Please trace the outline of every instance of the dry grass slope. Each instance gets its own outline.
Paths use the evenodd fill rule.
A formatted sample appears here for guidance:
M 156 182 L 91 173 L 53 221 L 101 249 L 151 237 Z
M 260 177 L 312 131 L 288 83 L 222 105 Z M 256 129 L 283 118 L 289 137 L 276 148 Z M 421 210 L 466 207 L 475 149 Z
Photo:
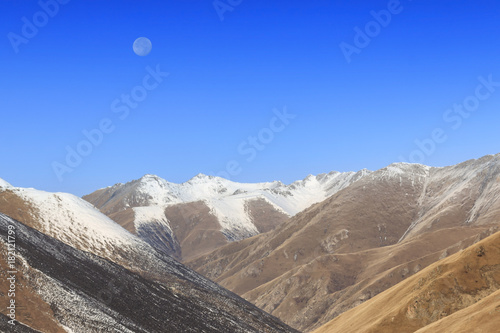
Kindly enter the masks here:
M 346 312 L 313 332 L 318 333 L 341 332 L 345 333 L 380 332 L 394 333 L 417 332 L 482 332 L 495 332 L 499 326 L 492 330 L 488 329 L 499 323 L 500 297 L 498 291 L 500 287 L 500 233 L 496 233 L 467 249 L 435 263 L 420 272 L 353 309 Z

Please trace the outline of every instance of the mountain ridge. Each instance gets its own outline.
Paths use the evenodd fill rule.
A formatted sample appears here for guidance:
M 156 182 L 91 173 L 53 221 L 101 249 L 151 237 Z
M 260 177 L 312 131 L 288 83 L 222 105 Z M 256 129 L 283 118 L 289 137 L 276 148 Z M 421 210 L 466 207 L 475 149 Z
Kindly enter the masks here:
M 310 176 L 287 185 L 279 181 L 259 183 L 238 183 L 218 177 L 199 174 L 187 181 L 179 184 L 169 182 L 158 176 L 147 174 L 140 178 L 124 184 L 116 184 L 82 197 L 122 226 L 126 226 L 129 231 L 139 234 L 147 241 L 158 245 L 158 241 L 151 241 L 151 238 L 158 239 L 158 233 L 162 233 L 162 239 L 170 239 L 168 253 L 178 258 L 189 259 L 211 251 L 217 247 L 233 241 L 247 238 L 271 230 L 310 205 L 320 201 L 369 174 L 367 169 L 356 172 L 332 172 L 315 176 Z M 165 210 L 164 224 L 169 227 L 162 230 L 158 224 L 153 222 L 153 226 L 147 226 L 146 220 L 159 221 L 159 210 Z M 191 225 L 191 229 L 185 230 L 185 225 Z M 149 210 L 151 215 L 147 216 Z

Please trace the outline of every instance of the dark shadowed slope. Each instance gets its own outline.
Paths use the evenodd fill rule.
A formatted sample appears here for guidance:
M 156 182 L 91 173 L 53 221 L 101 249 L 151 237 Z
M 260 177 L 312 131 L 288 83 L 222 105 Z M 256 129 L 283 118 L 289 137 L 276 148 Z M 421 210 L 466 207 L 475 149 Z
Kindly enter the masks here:
M 25 307 L 18 318 L 23 323 L 37 330 L 45 332 L 64 332 L 66 328 L 76 332 L 252 332 L 296 332 L 273 317 L 231 293 L 218 293 L 186 278 L 166 272 L 162 282 L 149 280 L 146 273 L 141 275 L 132 272 L 119 265 L 90 253 L 78 250 L 8 217 L 0 212 L 0 238 L 2 257 L 6 257 L 6 237 L 9 225 L 15 227 L 17 254 L 16 262 L 17 274 L 17 285 L 16 300 L 19 306 Z M 1 303 L 5 305 L 8 299 L 3 282 L 0 295 Z M 3 281 L 7 271 L 6 262 L 2 260 L 0 272 Z M 19 326 L 18 332 L 32 332 Z M 1 312 L 6 315 L 6 307 L 2 306 Z M 6 326 L 3 316 L 0 325 Z

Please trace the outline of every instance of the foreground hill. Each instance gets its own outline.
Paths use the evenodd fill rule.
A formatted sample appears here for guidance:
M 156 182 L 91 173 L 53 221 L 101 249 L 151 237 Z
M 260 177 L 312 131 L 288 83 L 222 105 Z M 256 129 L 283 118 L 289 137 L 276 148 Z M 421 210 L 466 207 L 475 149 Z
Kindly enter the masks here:
M 435 168 L 414 164 L 397 163 L 367 175 L 339 191 L 327 199 L 294 216 L 285 224 L 270 232 L 227 245 L 209 254 L 188 262 L 189 266 L 298 329 L 308 331 L 314 329 L 409 277 L 431 264 L 481 240 L 497 231 L 500 218 L 500 154 L 469 161 L 451 167 Z
M 343 173 L 333 172 L 316 176 L 309 176 L 303 180 L 286 185 L 278 181 L 266 183 L 247 184 L 234 182 L 221 178 L 201 174 L 182 184 L 175 184 L 153 175 L 146 175 L 140 179 L 98 190 L 83 197 L 115 221 L 157 249 L 183 260 L 188 260 L 209 252 L 232 241 L 244 239 L 273 229 L 300 211 L 350 185 L 369 173 L 364 170 L 357 173 L 351 172 Z
M 15 263 L 10 267 L 4 259 L 0 263 L 0 275 L 3 281 L 8 277 L 15 276 L 15 282 L 2 284 L 0 299 L 4 305 L 15 299 L 17 325 L 12 326 L 8 323 L 7 306 L 2 306 L 0 317 L 0 328 L 5 332 L 118 332 L 288 332 L 295 332 L 275 318 L 267 314 L 235 295 L 221 289 L 200 277 L 192 279 L 195 274 L 176 274 L 182 271 L 180 265 L 164 272 L 160 282 L 144 273 L 135 273 L 109 260 L 77 249 L 27 226 L 0 213 L 0 251 L 3 258 L 7 258 L 8 241 L 7 236 L 10 230 L 15 232 Z M 157 260 L 168 266 L 171 261 L 167 258 L 159 256 Z M 15 297 L 8 296 L 8 284 L 15 292 Z
M 345 333 L 382 332 L 393 333 L 428 332 L 497 332 L 500 326 L 500 233 L 497 233 L 463 251 L 435 263 L 418 273 L 357 307 L 346 312 L 313 332 L 318 333 L 341 332 Z
M 141 274 L 146 272 L 160 280 L 165 272 L 188 277 L 194 280 L 201 281 L 199 275 L 187 269 L 170 257 L 155 250 L 148 244 L 126 230 L 100 212 L 83 199 L 67 193 L 52 193 L 29 188 L 18 188 L 10 186 L 0 188 L 0 211 L 26 225 L 77 249 L 94 254 L 112 261 Z M 214 283 L 210 283 L 214 288 L 218 288 Z
M 7 258 L 7 228 L 12 225 L 16 233 L 17 267 L 18 274 L 16 298 L 19 305 L 19 319 L 33 328 L 45 332 L 91 332 L 95 331 L 104 332 L 164 332 L 163 327 L 169 328 L 173 331 L 220 332 L 223 327 L 230 327 L 229 331 L 252 332 L 293 332 L 286 325 L 230 292 L 201 276 L 127 231 L 82 199 L 67 193 L 50 193 L 33 189 L 16 188 L 3 181 L 0 190 L 0 229 L 2 258 Z M 7 284 L 1 283 L 0 298 L 2 305 L 8 302 Z M 3 281 L 7 274 L 6 262 L 2 260 L 0 272 Z M 2 307 L 1 313 L 6 315 L 7 307 Z M 0 316 L 4 326 L 6 317 Z M 15 328 L 20 331 L 24 329 L 21 325 Z

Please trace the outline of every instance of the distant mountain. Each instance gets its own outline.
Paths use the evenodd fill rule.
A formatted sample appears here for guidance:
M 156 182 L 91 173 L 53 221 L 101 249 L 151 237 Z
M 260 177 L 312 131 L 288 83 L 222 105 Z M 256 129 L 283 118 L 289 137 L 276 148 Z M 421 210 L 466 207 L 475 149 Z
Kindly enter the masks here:
M 416 164 L 397 163 L 369 174 L 339 191 L 321 203 L 316 204 L 294 216 L 286 223 L 269 232 L 224 246 L 209 254 L 187 262 L 189 266 L 298 329 L 306 331 L 312 330 L 391 287 L 433 263 L 485 238 L 498 230 L 500 218 L 500 154 L 465 162 L 454 166 L 434 168 Z
M 83 197 L 115 221 L 157 249 L 183 260 L 188 260 L 209 252 L 232 241 L 244 239 L 273 229 L 297 213 L 315 203 L 321 201 L 369 174 L 366 169 L 356 173 L 352 172 L 343 173 L 333 172 L 316 176 L 309 176 L 303 180 L 286 185 L 278 181 L 252 184 L 237 183 L 222 178 L 200 174 L 182 184 L 171 183 L 157 176 L 148 175 L 125 184 L 117 184 L 111 187 L 101 189 Z
M 275 318 L 184 266 L 167 255 L 156 250 L 136 236 L 127 231 L 83 200 L 70 194 L 45 192 L 37 190 L 2 186 L 0 190 L 0 244 L 2 258 L 7 258 L 7 238 L 9 226 L 15 231 L 16 247 L 16 301 L 18 305 L 17 319 L 25 325 L 17 325 L 14 331 L 25 332 L 39 331 L 44 332 L 189 332 L 295 332 Z M 11 331 L 8 322 L 7 307 L 0 309 L 0 328 L 4 331 Z M 7 262 L 3 259 L 0 263 L 0 276 L 6 277 L 8 273 Z M 10 298 L 3 289 L 0 298 L 2 304 L 7 304 Z
M 320 328 L 313 333 L 332 333 L 336 332 L 351 333 L 378 332 L 396 333 L 425 332 L 446 332 L 450 333 L 467 332 L 498 332 L 500 325 L 500 233 L 497 233 L 458 253 L 437 262 L 370 300 L 346 312 Z

